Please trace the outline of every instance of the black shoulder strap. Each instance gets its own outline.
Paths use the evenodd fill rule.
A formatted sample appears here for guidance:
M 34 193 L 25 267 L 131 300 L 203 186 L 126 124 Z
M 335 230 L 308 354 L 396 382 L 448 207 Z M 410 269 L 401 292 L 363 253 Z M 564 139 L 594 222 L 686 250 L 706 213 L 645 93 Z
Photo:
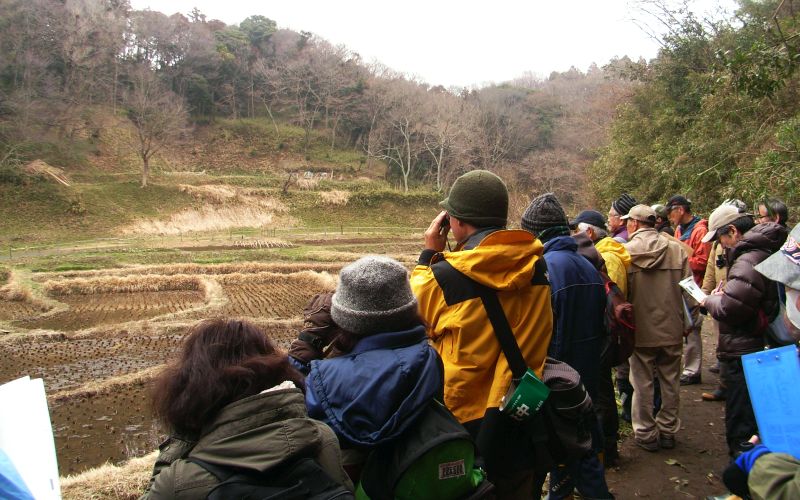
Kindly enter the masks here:
M 434 276 L 443 292 L 446 304 L 451 305 L 473 298 L 480 298 L 504 354 L 508 362 L 514 379 L 521 379 L 527 370 L 527 365 L 522 354 L 497 296 L 497 291 L 492 289 L 473 280 L 455 268 L 445 260 L 440 260 L 431 266 Z

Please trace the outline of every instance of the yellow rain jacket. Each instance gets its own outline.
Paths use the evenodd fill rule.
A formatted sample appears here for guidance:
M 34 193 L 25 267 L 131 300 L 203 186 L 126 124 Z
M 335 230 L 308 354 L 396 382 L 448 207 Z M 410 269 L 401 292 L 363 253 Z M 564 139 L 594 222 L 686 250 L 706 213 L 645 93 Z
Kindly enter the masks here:
M 513 376 L 489 321 L 480 298 L 475 297 L 447 305 L 443 291 L 429 265 L 416 265 L 411 275 L 411 286 L 418 300 L 421 314 L 428 326 L 428 333 L 433 345 L 443 360 L 445 372 L 444 403 L 462 423 L 482 418 L 488 408 L 497 408 L 509 387 Z M 437 254 L 432 260 L 432 265 L 443 258 L 456 269 L 481 284 L 498 291 L 498 297 L 527 365 L 541 377 L 552 333 L 553 317 L 549 285 L 546 279 L 546 266 L 543 256 L 543 245 L 528 232 L 521 230 L 499 230 L 488 235 L 473 249 Z
M 595 247 L 604 259 L 608 275 L 620 289 L 624 297 L 627 297 L 627 273 L 631 262 L 631 258 L 625 246 L 609 236 L 596 242 Z

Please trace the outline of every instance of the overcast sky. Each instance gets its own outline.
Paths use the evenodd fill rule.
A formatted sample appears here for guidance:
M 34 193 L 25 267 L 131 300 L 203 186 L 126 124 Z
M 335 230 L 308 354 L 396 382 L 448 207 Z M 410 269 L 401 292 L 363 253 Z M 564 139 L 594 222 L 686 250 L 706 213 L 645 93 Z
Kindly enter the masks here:
M 228 24 L 237 24 L 250 15 L 259 14 L 275 20 L 279 27 L 312 32 L 335 44 L 343 44 L 360 55 L 365 62 L 379 61 L 397 71 L 416 76 L 432 85 L 467 86 L 506 81 L 530 72 L 545 77 L 552 71 L 564 71 L 573 66 L 585 71 L 593 61 L 601 66 L 615 56 L 654 58 L 659 44 L 642 31 L 632 20 L 646 21 L 633 0 L 490 0 L 486 1 L 420 0 L 389 1 L 385 0 L 131 0 L 134 9 L 147 8 L 169 14 L 177 12 L 187 14 L 196 6 L 210 19 L 219 19 Z M 690 0 L 693 10 L 702 13 L 713 13 L 719 4 L 729 8 L 734 0 Z

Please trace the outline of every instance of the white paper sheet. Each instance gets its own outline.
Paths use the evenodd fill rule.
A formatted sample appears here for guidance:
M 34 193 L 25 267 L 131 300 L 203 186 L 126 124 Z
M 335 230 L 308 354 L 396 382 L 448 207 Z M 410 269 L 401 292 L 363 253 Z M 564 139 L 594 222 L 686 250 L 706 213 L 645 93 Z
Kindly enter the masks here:
M 61 499 L 57 461 L 53 436 L 43 380 L 24 377 L 0 386 L 0 446 L 8 456 L 33 495 L 37 499 Z
M 679 284 L 695 301 L 699 303 L 703 301 L 707 296 L 700 288 L 691 276 L 680 281 Z

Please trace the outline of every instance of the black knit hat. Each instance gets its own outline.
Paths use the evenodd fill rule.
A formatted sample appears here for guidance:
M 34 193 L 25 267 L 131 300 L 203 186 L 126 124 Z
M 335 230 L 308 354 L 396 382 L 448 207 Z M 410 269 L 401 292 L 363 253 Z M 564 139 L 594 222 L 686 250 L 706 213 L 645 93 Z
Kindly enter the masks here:
M 633 206 L 637 205 L 637 200 L 627 193 L 625 193 L 612 203 L 612 206 L 619 216 L 627 215 L 630 210 Z
M 503 226 L 507 225 L 507 217 L 509 200 L 508 191 L 503 181 L 497 175 L 485 170 L 473 170 L 463 175 L 456 180 L 451 189 L 448 197 L 439 204 L 453 217 L 478 227 Z
M 553 193 L 545 193 L 534 199 L 528 207 L 522 217 L 521 224 L 522 228 L 536 235 L 540 235 L 546 229 L 554 227 L 568 227 L 568 220 L 562 207 L 556 197 Z

